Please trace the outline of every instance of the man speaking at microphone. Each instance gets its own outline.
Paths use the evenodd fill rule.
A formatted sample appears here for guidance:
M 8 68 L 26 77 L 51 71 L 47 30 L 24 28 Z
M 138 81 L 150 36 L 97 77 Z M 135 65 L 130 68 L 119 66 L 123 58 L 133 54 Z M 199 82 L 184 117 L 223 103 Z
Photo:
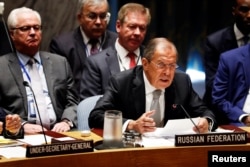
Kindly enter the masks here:
M 25 132 L 30 134 L 40 132 L 44 129 L 59 132 L 65 132 L 77 126 L 76 111 L 76 107 L 78 103 L 78 98 L 77 93 L 74 87 L 74 81 L 70 67 L 66 59 L 61 56 L 45 52 L 39 51 L 39 47 L 41 42 L 42 30 L 41 18 L 38 12 L 28 8 L 24 7 L 12 10 L 8 17 L 7 23 L 11 38 L 16 50 L 14 53 L 7 54 L 0 57 L 0 104 L 8 114 L 18 114 L 22 119 L 22 123 Z
M 177 65 L 177 50 L 173 43 L 164 38 L 156 38 L 151 40 L 145 48 L 142 60 L 142 66 L 138 66 L 133 69 L 125 71 L 111 77 L 109 84 L 102 98 L 97 103 L 95 107 L 91 112 L 89 118 L 89 126 L 92 128 L 103 128 L 104 118 L 104 112 L 107 110 L 113 110 L 113 109 L 122 111 L 123 119 L 123 130 L 134 130 L 140 133 L 148 132 L 152 132 L 158 127 L 164 126 L 169 119 L 179 119 L 188 117 L 183 109 L 185 108 L 191 117 L 200 117 L 198 124 L 193 128 L 195 132 L 205 133 L 212 129 L 215 129 L 217 124 L 213 112 L 207 109 L 207 108 L 199 97 L 192 88 L 192 84 L 188 75 L 176 69 Z

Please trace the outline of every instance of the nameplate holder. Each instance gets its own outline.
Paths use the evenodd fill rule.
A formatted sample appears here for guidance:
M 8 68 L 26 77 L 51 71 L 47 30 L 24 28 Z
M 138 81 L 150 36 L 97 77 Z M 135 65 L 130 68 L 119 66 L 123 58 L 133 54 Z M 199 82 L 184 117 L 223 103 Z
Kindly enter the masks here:
M 93 140 L 78 140 L 64 141 L 52 140 L 52 143 L 50 144 L 38 145 L 33 146 L 29 145 L 26 148 L 26 157 L 33 157 L 48 156 L 55 155 L 70 154 L 88 152 L 93 152 L 94 148 Z
M 189 146 L 208 145 L 221 145 L 240 144 L 246 144 L 247 142 L 247 132 L 231 132 L 227 133 L 213 133 L 195 134 L 189 134 L 179 135 L 175 135 L 175 146 Z

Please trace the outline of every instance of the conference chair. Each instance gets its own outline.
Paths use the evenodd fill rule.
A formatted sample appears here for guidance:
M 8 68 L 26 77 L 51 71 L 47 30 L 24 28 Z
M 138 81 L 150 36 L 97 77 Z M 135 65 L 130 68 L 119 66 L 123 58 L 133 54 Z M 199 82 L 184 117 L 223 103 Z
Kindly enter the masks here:
M 83 130 L 90 130 L 88 123 L 88 118 L 91 111 L 94 107 L 96 103 L 99 99 L 99 98 L 103 96 L 104 95 L 97 95 L 95 96 L 89 97 L 83 100 L 78 104 L 77 109 L 78 128 L 78 130 L 82 131 Z

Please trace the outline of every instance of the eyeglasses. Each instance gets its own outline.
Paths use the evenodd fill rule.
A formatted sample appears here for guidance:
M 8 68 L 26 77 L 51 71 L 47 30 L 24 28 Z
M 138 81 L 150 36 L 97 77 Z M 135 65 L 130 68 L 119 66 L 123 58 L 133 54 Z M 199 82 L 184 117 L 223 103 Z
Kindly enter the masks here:
M 173 70 L 179 67 L 176 63 L 166 64 L 162 62 L 156 63 L 152 61 L 151 61 L 156 67 L 157 68 L 162 70 L 165 69 L 170 68 L 168 69 Z
M 40 25 L 34 25 L 32 26 L 24 26 L 13 28 L 11 29 L 13 30 L 17 30 L 15 29 L 22 31 L 23 32 L 27 32 L 31 30 L 33 28 L 34 31 L 38 31 L 42 29 L 42 26 Z
M 88 19 L 89 19 L 93 21 L 97 20 L 98 16 L 99 18 L 99 19 L 104 21 L 108 19 L 110 17 L 110 13 L 105 13 L 97 14 L 92 12 L 85 15 Z

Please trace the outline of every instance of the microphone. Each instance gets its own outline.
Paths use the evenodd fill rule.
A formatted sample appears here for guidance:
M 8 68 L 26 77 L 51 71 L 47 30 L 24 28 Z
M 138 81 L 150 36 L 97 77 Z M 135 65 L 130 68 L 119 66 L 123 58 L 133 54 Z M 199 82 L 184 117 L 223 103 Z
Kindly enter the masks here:
M 2 22 L 4 31 L 5 31 L 7 37 L 7 41 L 5 42 L 8 42 L 9 46 L 7 46 L 10 50 L 10 52 L 14 52 L 14 48 L 11 41 L 8 29 L 3 16 L 4 10 L 4 2 L 0 2 L 0 16 L 1 20 L 0 21 Z M 5 54 L 8 53 L 9 52 L 9 50 L 8 51 L 8 52 L 7 51 L 6 49 L 6 53 L 3 54 Z
M 197 126 L 194 122 L 191 117 L 185 109 L 181 104 L 173 104 L 172 108 L 173 106 L 173 109 L 179 108 L 180 107 L 183 112 L 184 110 L 185 115 L 187 116 L 195 127 L 197 130 L 199 134 L 200 132 Z
M 32 88 L 28 82 L 26 81 L 24 81 L 23 84 L 25 87 L 29 87 L 30 91 L 31 90 L 35 104 L 38 115 L 40 122 L 40 123 L 42 127 L 42 132 L 45 140 L 45 144 L 48 144 L 47 141 L 45 133 L 43 124 L 41 119 L 40 112 L 38 108 L 38 106 L 34 92 Z
M 4 2 L 0 2 L 0 15 L 3 15 L 4 9 Z

